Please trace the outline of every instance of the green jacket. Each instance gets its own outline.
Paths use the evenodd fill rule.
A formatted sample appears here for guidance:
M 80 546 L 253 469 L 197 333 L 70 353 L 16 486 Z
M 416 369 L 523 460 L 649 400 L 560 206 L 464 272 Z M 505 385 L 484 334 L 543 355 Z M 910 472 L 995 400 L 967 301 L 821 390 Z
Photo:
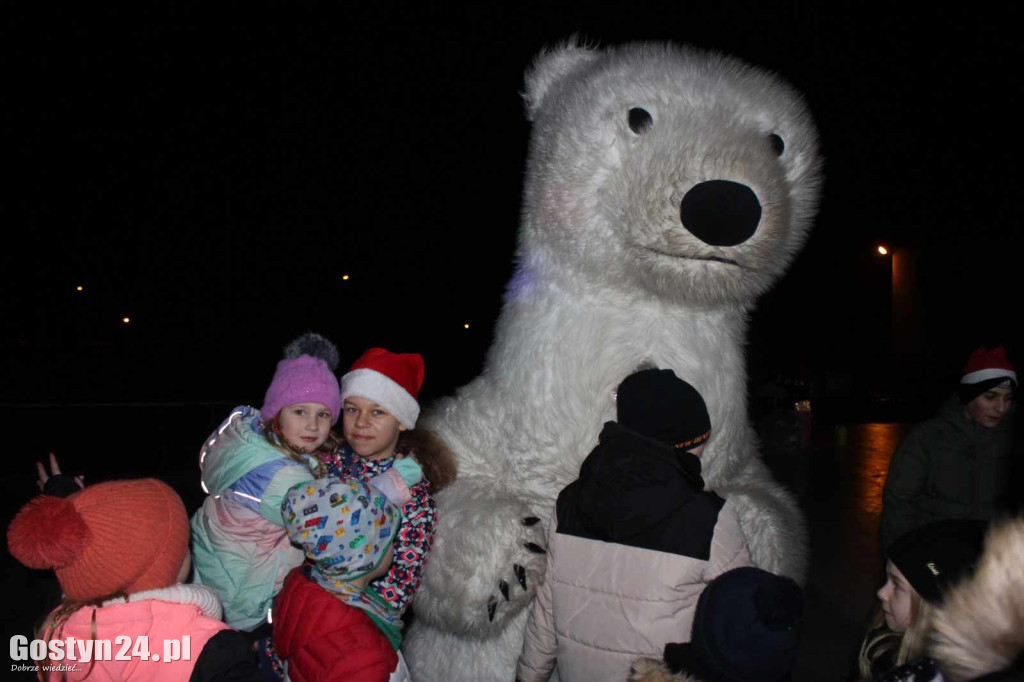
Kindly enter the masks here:
M 959 401 L 953 396 L 940 409 L 936 416 L 914 427 L 893 455 L 884 489 L 884 506 L 882 516 L 882 540 L 884 549 L 905 533 L 933 521 L 949 518 L 968 518 L 989 519 L 994 516 L 1005 495 L 1010 468 L 1012 435 L 1011 422 L 1012 414 L 1007 414 L 996 428 L 986 428 L 967 418 Z

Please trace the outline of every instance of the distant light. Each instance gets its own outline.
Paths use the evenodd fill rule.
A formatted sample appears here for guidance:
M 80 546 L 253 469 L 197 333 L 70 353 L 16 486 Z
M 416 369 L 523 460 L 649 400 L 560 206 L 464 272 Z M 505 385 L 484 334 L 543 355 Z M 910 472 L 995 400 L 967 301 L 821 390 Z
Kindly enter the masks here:
M 877 249 L 879 254 L 883 255 L 887 255 L 888 253 L 888 249 L 884 246 L 878 246 Z
M 79 292 L 83 291 L 84 287 L 80 285 L 76 287 L 76 291 L 80 291 Z
M 129 317 L 124 317 L 123 316 L 122 321 L 124 324 L 129 324 L 131 320 Z
M 469 329 L 470 327 L 469 323 L 465 323 L 464 326 L 465 329 Z
M 349 280 L 349 275 L 346 274 L 342 276 L 342 280 L 346 280 L 345 281 Z

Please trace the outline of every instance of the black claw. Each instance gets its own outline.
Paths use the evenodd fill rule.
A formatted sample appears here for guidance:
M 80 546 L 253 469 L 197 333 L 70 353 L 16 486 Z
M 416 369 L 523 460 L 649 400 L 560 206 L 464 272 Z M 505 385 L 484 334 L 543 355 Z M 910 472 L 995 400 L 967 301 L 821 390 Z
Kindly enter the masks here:
M 502 595 L 507 602 L 510 598 L 509 593 L 509 584 L 505 580 L 501 579 L 499 582 L 499 589 Z
M 540 522 L 540 518 L 533 516 L 529 516 L 523 518 L 520 522 L 525 526 L 529 526 L 527 527 L 533 526 Z
M 526 572 L 524 567 L 518 564 L 514 564 L 513 568 L 517 580 L 523 589 L 526 590 L 527 589 L 526 576 Z
M 543 554 L 547 551 L 542 547 L 532 542 L 524 542 L 524 547 L 531 552 L 538 554 Z
M 497 599 L 492 595 L 489 599 L 487 603 L 487 608 L 489 621 L 493 622 L 496 610 L 497 604 Z

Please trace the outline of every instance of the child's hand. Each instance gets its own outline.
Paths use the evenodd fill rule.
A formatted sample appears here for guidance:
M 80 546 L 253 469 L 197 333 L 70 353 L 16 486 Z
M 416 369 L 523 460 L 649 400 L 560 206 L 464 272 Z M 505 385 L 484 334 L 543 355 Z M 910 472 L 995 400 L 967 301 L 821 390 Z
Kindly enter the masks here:
M 395 454 L 394 458 L 396 461 L 408 458 L 415 462 L 419 466 L 420 462 L 417 456 L 417 452 L 413 450 L 409 452 L 399 452 Z
M 414 453 L 407 455 L 396 455 L 392 469 L 399 473 L 407 486 L 411 487 L 419 483 L 423 478 L 422 467 Z
M 85 487 L 83 475 L 72 477 L 61 473 L 55 454 L 51 452 L 49 455 L 50 473 L 48 474 L 42 462 L 36 462 L 38 477 L 36 483 L 41 493 L 61 497 L 66 497 Z

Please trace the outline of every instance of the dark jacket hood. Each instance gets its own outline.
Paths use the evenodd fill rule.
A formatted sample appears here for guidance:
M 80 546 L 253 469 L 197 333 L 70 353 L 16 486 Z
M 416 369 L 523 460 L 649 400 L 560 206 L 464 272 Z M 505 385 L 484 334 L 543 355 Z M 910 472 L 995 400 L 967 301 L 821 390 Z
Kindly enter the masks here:
M 695 456 L 629 430 L 614 422 L 607 422 L 599 438 L 599 443 L 582 464 L 579 478 L 560 493 L 557 506 L 559 532 L 610 542 L 706 558 L 710 536 L 707 531 L 714 526 L 722 500 L 711 493 L 704 493 L 699 459 Z

